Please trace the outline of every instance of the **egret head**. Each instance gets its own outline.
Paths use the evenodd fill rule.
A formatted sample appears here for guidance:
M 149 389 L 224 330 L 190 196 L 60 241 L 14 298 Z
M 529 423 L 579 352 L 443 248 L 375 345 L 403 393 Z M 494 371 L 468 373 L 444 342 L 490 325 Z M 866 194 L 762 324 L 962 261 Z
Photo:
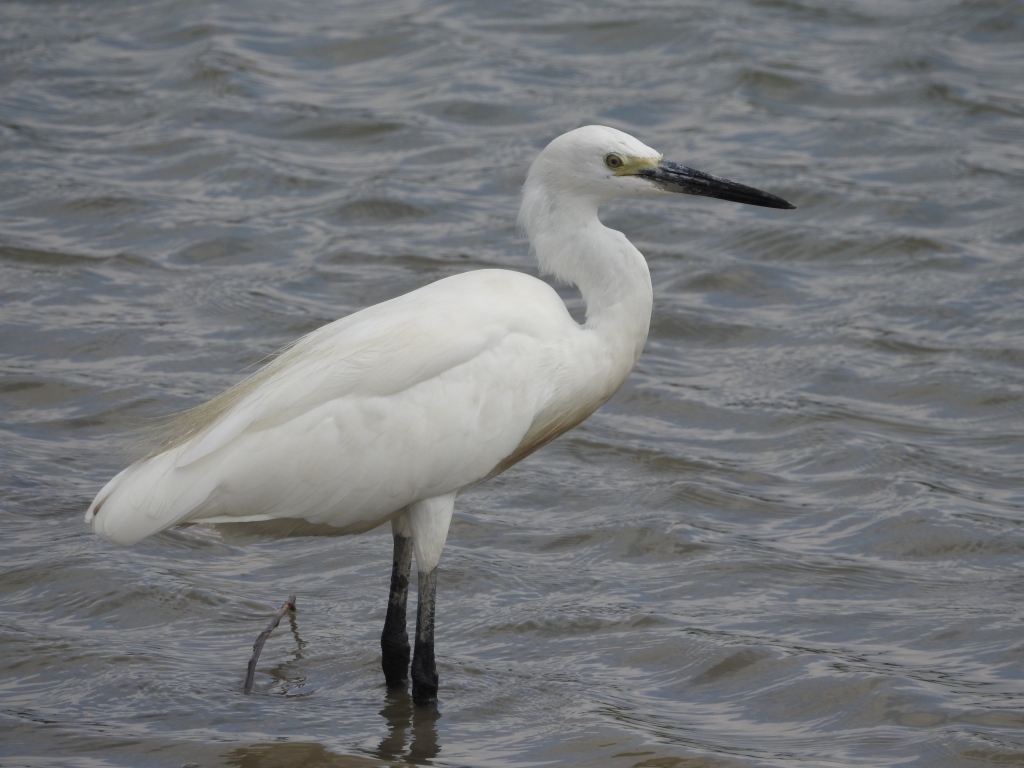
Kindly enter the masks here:
M 796 207 L 774 195 L 675 163 L 664 160 L 662 155 L 626 133 L 604 126 L 587 126 L 566 133 L 553 140 L 541 153 L 530 168 L 527 184 L 538 183 L 550 190 L 594 203 L 624 196 L 650 196 L 668 193 L 681 193 L 704 196 L 765 207 L 791 209 Z

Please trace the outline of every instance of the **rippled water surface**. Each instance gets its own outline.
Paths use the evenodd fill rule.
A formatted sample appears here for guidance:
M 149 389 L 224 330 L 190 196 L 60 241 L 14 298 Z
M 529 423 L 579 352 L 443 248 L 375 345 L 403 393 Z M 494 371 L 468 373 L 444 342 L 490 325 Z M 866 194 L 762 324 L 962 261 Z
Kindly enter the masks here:
M 0 6 L 0 757 L 2 766 L 210 766 L 547 765 L 676 768 L 703 766 L 1024 765 L 1024 438 L 1024 5 L 1018 0 L 654 0 L 635 2 L 113 2 L 90 2 L 6 2 Z M 81 516 L 99 487 L 130 460 L 138 424 L 208 399 L 284 344 L 334 318 L 466 269 L 499 267 L 536 272 L 515 222 L 520 184 L 534 154 L 560 132 L 595 121 L 623 129 L 681 162 L 778 193 L 800 206 L 784 213 L 695 198 L 620 201 L 604 208 L 604 222 L 626 233 L 649 259 L 656 294 L 651 336 L 636 371 L 619 394 L 584 425 L 460 500 L 438 578 L 440 708 L 415 711 L 406 696 L 387 697 L 378 661 L 392 546 L 387 530 L 350 538 L 243 539 L 200 527 L 164 533 L 125 549 L 94 539 Z M 250 698 L 240 692 L 252 638 L 292 591 L 300 610 L 269 639 Z

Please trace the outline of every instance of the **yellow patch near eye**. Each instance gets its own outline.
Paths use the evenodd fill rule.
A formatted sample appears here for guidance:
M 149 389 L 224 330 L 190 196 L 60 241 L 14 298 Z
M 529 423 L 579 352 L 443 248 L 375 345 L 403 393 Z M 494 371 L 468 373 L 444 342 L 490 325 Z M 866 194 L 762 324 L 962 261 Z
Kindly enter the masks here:
M 616 176 L 626 176 L 635 175 L 644 170 L 649 170 L 657 168 L 662 159 L 662 156 L 652 157 L 640 158 L 616 154 L 615 156 L 622 160 L 622 166 L 612 168 Z

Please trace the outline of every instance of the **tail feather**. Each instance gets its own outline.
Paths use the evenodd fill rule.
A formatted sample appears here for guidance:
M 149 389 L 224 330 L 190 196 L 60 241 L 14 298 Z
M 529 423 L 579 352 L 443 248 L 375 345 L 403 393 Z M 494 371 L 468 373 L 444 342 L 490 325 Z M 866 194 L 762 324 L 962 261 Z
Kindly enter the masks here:
M 172 450 L 136 463 L 115 476 L 97 495 L 85 515 L 85 522 L 91 523 L 94 533 L 116 543 L 131 544 L 185 520 L 210 494 L 213 489 L 200 477 L 197 482 L 184 482 L 175 468 L 178 451 Z

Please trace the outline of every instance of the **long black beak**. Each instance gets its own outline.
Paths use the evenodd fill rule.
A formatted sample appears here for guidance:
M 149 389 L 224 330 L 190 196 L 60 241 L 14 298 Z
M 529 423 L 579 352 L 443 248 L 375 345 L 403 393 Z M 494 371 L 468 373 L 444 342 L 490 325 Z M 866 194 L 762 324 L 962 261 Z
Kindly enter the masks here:
M 752 205 L 780 209 L 796 209 L 794 205 L 779 197 L 757 189 L 671 162 L 662 161 L 656 169 L 642 170 L 636 175 L 650 180 L 658 186 L 667 191 L 703 196 Z

